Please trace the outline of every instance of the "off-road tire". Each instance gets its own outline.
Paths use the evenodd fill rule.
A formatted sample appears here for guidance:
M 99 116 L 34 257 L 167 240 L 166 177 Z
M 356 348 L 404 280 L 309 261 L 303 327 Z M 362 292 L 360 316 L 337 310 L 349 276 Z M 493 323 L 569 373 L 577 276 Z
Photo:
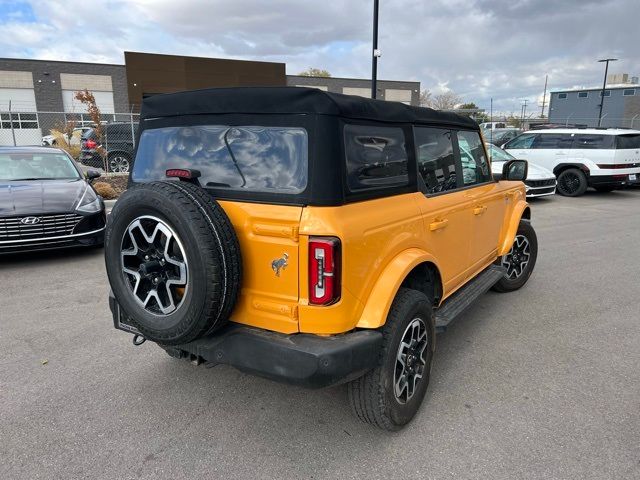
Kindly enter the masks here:
M 588 183 L 587 178 L 584 172 L 577 168 L 568 168 L 560 173 L 557 178 L 557 192 L 561 195 L 569 197 L 575 197 L 583 195 L 586 191 L 588 187 Z
M 538 245 L 536 233 L 529 220 L 522 219 L 516 233 L 516 241 L 520 235 L 525 237 L 529 245 L 529 260 L 521 275 L 516 278 L 512 279 L 506 275 L 499 280 L 492 288 L 496 292 L 508 292 L 516 290 L 522 287 L 527 282 L 533 271 L 537 258 Z M 495 263 L 501 265 L 504 257 L 500 257 Z M 510 251 L 505 257 L 509 255 Z
M 425 294 L 416 290 L 401 288 L 395 298 L 382 331 L 383 341 L 379 356 L 378 365 L 368 373 L 348 384 L 348 396 L 355 415 L 364 422 L 385 430 L 394 431 L 399 430 L 413 419 L 421 405 L 428 386 L 435 345 L 435 322 L 432 304 Z M 396 365 L 396 355 L 406 328 L 417 317 L 423 320 L 427 327 L 428 342 L 425 352 L 426 362 L 422 378 L 418 381 L 414 395 L 404 404 L 397 401 L 394 389 L 394 372 Z
M 225 324 L 238 299 L 241 283 L 242 262 L 239 244 L 232 225 L 221 206 L 204 190 L 190 183 L 173 181 L 158 181 L 133 186 L 122 195 L 116 203 L 108 219 L 105 237 L 105 260 L 108 277 L 116 300 L 137 329 L 148 339 L 167 345 L 185 343 L 214 332 Z M 121 255 L 124 234 L 134 219 L 150 215 L 160 220 L 171 228 L 182 243 L 188 266 L 188 282 L 181 303 L 176 310 L 166 315 L 154 315 L 143 308 L 136 300 L 123 270 Z

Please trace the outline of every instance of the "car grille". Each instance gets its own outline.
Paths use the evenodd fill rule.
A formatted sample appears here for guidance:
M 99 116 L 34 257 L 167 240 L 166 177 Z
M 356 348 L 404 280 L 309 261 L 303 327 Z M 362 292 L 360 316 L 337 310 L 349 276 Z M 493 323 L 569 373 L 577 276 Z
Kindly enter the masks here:
M 557 180 L 553 179 L 548 179 L 546 180 L 529 180 L 525 181 L 525 184 L 530 187 L 536 188 L 538 187 L 555 186 Z
M 37 238 L 45 238 L 69 235 L 72 233 L 74 228 L 83 217 L 77 214 L 53 214 L 55 215 L 27 216 L 4 218 L 0 218 L 0 241 L 5 240 L 17 240 Z M 24 218 L 33 219 L 38 219 L 38 223 L 21 223 Z

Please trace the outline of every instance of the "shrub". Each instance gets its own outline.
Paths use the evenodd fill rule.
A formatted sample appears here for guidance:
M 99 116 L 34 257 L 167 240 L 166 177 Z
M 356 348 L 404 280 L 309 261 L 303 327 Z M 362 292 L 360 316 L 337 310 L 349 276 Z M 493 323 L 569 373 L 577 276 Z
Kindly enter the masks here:
M 116 199 L 118 195 L 115 189 L 109 184 L 105 182 L 97 182 L 93 184 L 93 186 L 97 193 L 105 199 L 108 200 Z

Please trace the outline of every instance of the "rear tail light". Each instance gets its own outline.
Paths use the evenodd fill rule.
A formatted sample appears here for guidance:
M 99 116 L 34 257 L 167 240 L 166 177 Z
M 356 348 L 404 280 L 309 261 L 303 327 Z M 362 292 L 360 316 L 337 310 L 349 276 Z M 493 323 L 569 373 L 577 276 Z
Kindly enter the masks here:
M 334 303 L 340 299 L 341 290 L 340 285 L 341 245 L 339 239 L 332 237 L 311 237 L 309 241 L 309 300 L 310 304 L 319 305 L 328 305 Z
M 96 142 L 93 140 L 89 139 L 84 142 L 85 147 L 89 149 L 95 149 L 97 146 L 97 142 Z

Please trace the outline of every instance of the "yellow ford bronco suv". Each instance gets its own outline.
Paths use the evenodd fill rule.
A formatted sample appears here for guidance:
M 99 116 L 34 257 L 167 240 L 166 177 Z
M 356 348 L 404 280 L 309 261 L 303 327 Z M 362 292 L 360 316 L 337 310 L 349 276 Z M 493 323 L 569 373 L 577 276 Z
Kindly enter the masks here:
M 350 401 L 358 418 L 384 429 L 397 430 L 413 419 L 424 397 L 431 370 L 437 333 L 489 288 L 503 292 L 518 289 L 528 280 L 536 262 L 537 242 L 525 196 L 526 161 L 515 160 L 505 164 L 501 182 L 493 179 L 479 127 L 472 119 L 424 108 L 324 92 L 313 88 L 276 87 L 213 89 L 154 96 L 144 101 L 129 188 L 117 202 L 109 218 L 105 244 L 106 266 L 112 291 L 110 305 L 116 328 L 133 333 L 136 345 L 150 339 L 174 357 L 208 365 L 227 364 L 244 371 L 291 384 L 317 388 L 347 382 Z

